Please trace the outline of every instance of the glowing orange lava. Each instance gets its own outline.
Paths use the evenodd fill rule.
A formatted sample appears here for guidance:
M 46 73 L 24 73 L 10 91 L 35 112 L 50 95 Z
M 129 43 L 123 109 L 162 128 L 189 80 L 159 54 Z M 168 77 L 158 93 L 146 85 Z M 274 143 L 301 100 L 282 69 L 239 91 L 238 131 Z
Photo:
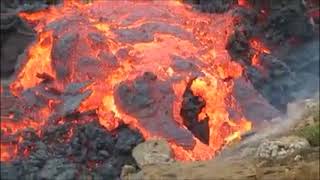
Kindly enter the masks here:
M 234 140 L 240 138 L 241 134 L 251 129 L 251 123 L 243 117 L 237 120 L 230 118 L 227 108 L 232 107 L 238 110 L 236 101 L 231 94 L 233 87 L 233 79 L 242 76 L 242 66 L 232 61 L 225 47 L 229 36 L 233 31 L 233 18 L 231 12 L 220 14 L 208 14 L 192 11 L 190 7 L 177 1 L 95 1 L 89 4 L 82 4 L 71 1 L 62 6 L 54 7 L 42 11 L 31 13 L 21 13 L 20 16 L 35 26 L 38 36 L 37 40 L 29 47 L 25 61 L 16 79 L 11 85 L 11 90 L 15 95 L 19 96 L 23 90 L 37 86 L 40 81 L 36 74 L 46 73 L 54 77 L 56 88 L 63 90 L 70 82 L 94 81 L 86 89 L 92 90 L 91 96 L 81 103 L 79 111 L 83 112 L 89 110 L 95 109 L 101 124 L 109 130 L 116 128 L 121 121 L 140 131 L 146 139 L 164 138 L 143 126 L 139 118 L 126 113 L 116 105 L 114 95 L 116 86 L 123 81 L 133 80 L 147 72 L 151 72 L 156 75 L 159 81 L 167 82 L 173 90 L 175 99 L 173 103 L 173 119 L 178 126 L 185 129 L 180 116 L 181 105 L 183 94 L 190 81 L 191 89 L 195 95 L 200 96 L 207 102 L 198 117 L 207 117 L 209 121 L 210 138 L 208 145 L 203 143 L 194 136 L 195 144 L 192 149 L 187 149 L 168 139 L 177 160 L 204 160 L 212 158 L 220 149 Z M 8 127 L 11 123 L 2 122 L 1 129 Z M 8 154 L 1 154 L 1 160 L 7 160 Z M 253 42 L 254 47 L 261 48 L 258 43 Z
M 33 120 L 27 119 L 22 120 L 24 121 L 16 122 L 12 121 L 12 119 L 11 118 L 7 119 L 5 118 L 1 118 L 1 132 L 3 133 L 2 135 L 14 134 L 12 135 L 22 132 L 20 131 L 27 128 L 31 128 L 34 129 L 39 135 L 41 126 L 43 126 L 43 122 L 38 122 Z M 1 153 L 0 160 L 3 161 L 7 161 L 12 159 L 14 154 L 15 156 L 18 152 L 18 148 L 16 143 L 8 143 L 4 143 L 1 139 Z M 18 142 L 17 143 L 19 143 L 23 140 L 20 138 L 18 138 Z
M 269 49 L 269 48 L 266 47 L 260 40 L 256 38 L 252 38 L 249 42 L 250 46 L 254 51 L 253 56 L 252 54 L 251 62 L 252 66 L 256 67 L 258 69 L 264 74 L 266 74 L 265 71 L 265 70 L 261 64 L 260 55 L 263 54 L 269 54 L 271 53 Z
M 250 5 L 248 1 L 249 0 L 238 0 L 238 5 L 248 8 L 250 7 Z

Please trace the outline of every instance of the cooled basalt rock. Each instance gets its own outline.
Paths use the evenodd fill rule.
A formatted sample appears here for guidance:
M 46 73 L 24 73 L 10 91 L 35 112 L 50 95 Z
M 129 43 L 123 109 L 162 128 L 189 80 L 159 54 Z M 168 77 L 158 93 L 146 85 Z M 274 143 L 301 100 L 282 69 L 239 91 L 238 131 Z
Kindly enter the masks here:
M 107 66 L 110 67 L 118 67 L 119 65 L 118 58 L 117 60 L 116 56 L 109 52 L 105 51 L 101 51 L 98 55 L 99 59 L 100 59 L 105 62 L 106 62 Z
M 184 94 L 184 99 L 182 103 L 181 115 L 184 121 L 185 126 L 192 132 L 194 136 L 204 143 L 207 144 L 209 143 L 209 130 L 208 119 L 198 119 L 198 115 L 201 111 L 204 106 L 205 108 L 205 102 L 201 97 L 197 96 L 194 95 L 191 90 L 186 90 Z
M 316 31 L 312 28 L 312 24 L 307 14 L 308 8 L 303 5 L 304 1 L 296 0 L 288 1 L 284 0 L 278 1 L 258 1 L 252 0 L 247 2 L 250 4 L 250 8 L 245 8 L 235 9 L 234 12 L 238 19 L 234 34 L 230 36 L 226 47 L 231 55 L 236 61 L 241 63 L 245 68 L 245 74 L 259 92 L 274 106 L 284 112 L 286 111 L 286 104 L 301 96 L 305 97 L 317 91 L 316 87 L 318 83 L 314 84 L 308 82 L 318 82 L 317 78 L 315 78 L 314 73 L 319 71 L 318 51 L 312 50 L 319 47 L 311 38 L 316 38 Z M 264 71 L 260 70 L 252 64 L 252 58 L 253 48 L 249 46 L 250 39 L 257 37 L 266 43 L 270 47 L 278 47 L 271 50 L 272 55 L 265 55 L 259 56 L 261 61 L 260 65 L 266 70 Z M 297 90 L 301 87 L 304 87 L 303 90 Z
M 192 34 L 191 34 L 178 26 L 173 25 L 169 25 L 165 23 L 148 23 L 144 24 L 138 28 L 128 29 L 121 29 L 117 31 L 116 32 L 120 41 L 124 43 L 146 42 L 150 42 L 153 41 L 155 32 L 156 33 L 173 34 L 182 39 L 188 39 L 186 40 L 192 39 Z
M 275 42 L 283 41 L 290 37 L 297 37 L 305 39 L 311 38 L 313 34 L 313 30 L 309 20 L 304 11 L 306 11 L 302 8 L 302 4 L 297 1 L 292 1 L 290 2 L 285 2 L 288 4 L 285 6 L 280 6 L 281 2 L 276 3 L 271 3 L 271 8 L 270 16 L 268 16 L 268 22 L 266 28 L 266 38 L 267 38 Z M 296 29 L 293 32 L 292 29 Z
M 168 82 L 163 81 L 159 80 L 155 74 L 149 72 L 145 72 L 142 76 L 137 77 L 134 81 L 126 81 L 119 84 L 114 95 L 116 106 L 125 113 L 130 116 L 137 119 L 138 123 L 142 124 L 144 128 L 148 129 L 153 135 L 159 135 L 163 137 L 168 140 L 173 140 L 178 144 L 186 148 L 192 148 L 195 143 L 191 133 L 187 130 L 179 126 L 175 121 L 173 117 L 173 112 L 172 108 L 174 99 L 174 93 L 172 88 Z
M 51 55 L 52 59 L 52 65 L 55 70 L 57 74 L 57 78 L 60 79 L 64 79 L 68 77 L 71 70 L 67 68 L 70 66 L 70 60 L 72 53 L 72 49 L 76 44 L 79 39 L 79 35 L 76 33 L 67 33 L 61 37 L 57 37 L 57 39 L 53 46 Z
M 18 146 L 19 156 L 15 160 L 8 162 L 1 162 L 1 177 L 7 179 L 73 179 L 79 177 L 83 178 L 93 177 L 103 179 L 115 179 L 120 177 L 122 166 L 126 164 L 136 167 L 136 164 L 131 155 L 131 151 L 135 146 L 143 141 L 141 135 L 125 126 L 121 126 L 113 132 L 108 132 L 95 121 L 81 125 L 73 124 L 70 122 L 52 128 L 48 127 L 46 132 L 43 133 L 43 137 L 40 138 L 32 129 L 23 131 L 23 137 L 24 141 Z M 23 155 L 28 151 L 28 156 Z M 70 134 L 70 130 L 75 133 Z M 86 176 L 82 172 L 87 172 Z
M 266 99 L 264 99 L 262 95 L 257 91 L 249 81 L 244 78 L 240 78 L 235 81 L 235 86 L 233 94 L 237 99 L 239 102 L 241 109 L 243 109 L 243 112 L 247 118 L 252 119 L 253 124 L 254 128 L 259 128 L 259 126 L 261 127 L 263 121 L 269 121 L 273 119 L 274 118 L 281 116 L 282 113 L 271 105 L 269 103 Z
M 213 1 L 209 0 L 187 0 L 187 2 L 191 2 L 198 5 L 198 7 L 197 8 L 204 12 L 216 13 L 220 13 L 224 12 L 228 10 L 233 6 L 231 5 L 235 5 L 237 3 L 233 0 L 217 0 Z
M 117 140 L 115 144 L 115 150 L 120 153 L 130 154 L 131 150 L 138 144 L 142 142 L 142 140 L 141 136 L 136 136 L 134 131 L 131 130 L 127 128 L 119 128 L 119 131 L 117 135 Z
M 288 53 L 279 58 L 271 57 L 269 56 L 262 58 L 262 63 L 268 70 L 269 74 L 269 78 L 259 82 L 253 84 L 261 94 L 268 99 L 270 103 L 279 109 L 285 111 L 287 110 L 287 104 L 295 99 L 311 98 L 315 93 L 319 91 L 319 51 L 315 49 L 319 49 L 319 42 L 314 40 L 302 44 L 298 46 L 293 49 Z
M 76 165 L 67 161 L 68 160 L 62 159 L 57 158 L 55 159 L 51 159 L 46 162 L 44 166 L 40 172 L 39 177 L 41 179 L 71 179 L 75 178 L 76 174 Z

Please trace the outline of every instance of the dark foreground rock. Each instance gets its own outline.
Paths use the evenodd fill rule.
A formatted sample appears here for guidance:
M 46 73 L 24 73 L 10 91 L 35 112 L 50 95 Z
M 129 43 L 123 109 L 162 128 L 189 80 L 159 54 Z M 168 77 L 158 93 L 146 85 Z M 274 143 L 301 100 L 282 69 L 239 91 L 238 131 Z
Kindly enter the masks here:
M 20 155 L 15 160 L 8 162 L 1 162 L 1 179 L 82 179 L 80 178 L 116 179 L 120 177 L 121 169 L 126 164 L 137 168 L 135 161 L 131 156 L 131 152 L 134 146 L 135 146 L 143 141 L 142 137 L 136 132 L 125 126 L 121 126 L 113 132 L 108 132 L 96 122 L 93 122 L 81 125 L 76 125 L 75 129 L 71 129 L 72 126 L 52 129 L 50 133 L 44 133 L 44 137 L 40 138 L 30 130 L 29 135 L 29 139 L 25 138 L 24 142 L 19 147 L 19 151 L 28 152 L 29 156 Z M 74 131 L 69 139 L 64 140 L 60 137 L 65 137 L 70 131 Z M 58 137 L 56 138 L 49 138 L 51 137 Z

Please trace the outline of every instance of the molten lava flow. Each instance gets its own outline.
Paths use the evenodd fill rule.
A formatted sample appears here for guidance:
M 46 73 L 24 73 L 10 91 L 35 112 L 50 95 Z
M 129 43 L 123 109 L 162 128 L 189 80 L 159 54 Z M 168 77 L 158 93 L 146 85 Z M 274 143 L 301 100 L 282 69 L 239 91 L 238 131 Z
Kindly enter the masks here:
M 52 41 L 53 41 L 51 32 L 44 32 L 38 35 L 37 43 L 29 49 L 28 54 L 28 61 L 23 68 L 19 74 L 20 84 L 21 82 L 20 88 L 22 86 L 25 88 L 30 88 L 37 84 L 42 80 L 37 77 L 37 73 L 45 72 L 40 70 L 46 69 L 46 73 L 54 77 L 54 73 L 50 65 L 50 61 L 51 59 L 50 54 L 52 47 Z M 19 85 L 17 84 L 13 84 L 12 87 L 13 89 L 17 89 L 20 87 L 13 87 Z
M 23 121 L 19 122 L 14 122 L 13 123 L 12 118 L 1 118 L 1 129 L 2 137 L 0 138 L 5 138 L 8 135 L 16 135 L 26 128 L 30 128 L 34 129 L 39 135 L 41 126 L 43 126 L 43 122 L 38 122 L 28 119 L 24 119 Z M 3 161 L 7 161 L 12 159 L 13 157 L 12 156 L 17 154 L 18 150 L 17 143 L 20 143 L 22 140 L 22 138 L 18 138 L 15 143 L 13 142 L 5 142 L 1 139 L 1 153 L 0 160 Z
M 270 54 L 270 52 L 269 48 L 266 47 L 262 42 L 257 39 L 254 39 L 254 38 L 250 40 L 250 46 L 254 49 L 260 53 L 263 53 Z
M 260 55 L 265 54 L 269 54 L 271 53 L 269 49 L 269 48 L 266 47 L 260 40 L 256 38 L 252 38 L 249 42 L 250 46 L 253 50 L 254 51 L 252 56 L 251 61 L 252 66 L 256 67 L 258 69 L 264 74 L 265 74 L 265 70 L 261 64 Z
M 248 0 L 238 0 L 238 5 L 241 6 L 248 8 L 250 7 L 250 2 L 249 4 Z
M 52 7 L 42 11 L 31 13 L 23 13 L 19 15 L 33 25 L 38 34 L 37 40 L 29 47 L 25 61 L 15 80 L 11 85 L 11 91 L 17 96 L 21 96 L 22 92 L 28 89 L 40 86 L 42 81 L 37 77 L 44 73 L 54 79 L 51 85 L 59 92 L 63 92 L 70 83 L 88 81 L 92 82 L 81 91 L 90 91 L 90 96 L 82 100 L 79 111 L 95 110 L 98 116 L 100 124 L 109 130 L 116 128 L 122 122 L 140 130 L 146 139 L 153 138 L 164 138 L 168 140 L 174 152 L 176 159 L 185 160 L 203 160 L 212 158 L 223 146 L 240 137 L 241 133 L 248 131 L 252 125 L 243 117 L 236 119 L 231 118 L 228 109 L 234 109 L 241 114 L 236 101 L 232 96 L 233 80 L 243 75 L 241 66 L 232 61 L 225 48 L 228 37 L 233 31 L 233 18 L 231 13 L 209 15 L 192 11 L 190 7 L 176 1 L 98 1 L 88 4 L 82 4 L 71 1 L 60 7 Z M 190 88 L 196 96 L 202 97 L 207 102 L 198 117 L 199 122 L 204 118 L 208 119 L 209 131 L 209 144 L 203 143 L 189 132 L 184 124 L 180 114 L 183 98 L 183 94 L 191 82 Z M 55 114 L 46 118 L 51 120 L 67 112 L 63 105 Z M 10 126 L 6 122 L 2 122 L 1 129 Z M 54 107 L 48 103 L 48 107 L 54 112 Z M 260 48 L 259 43 L 253 43 L 255 47 Z M 51 100 L 58 105 L 59 101 Z M 5 154 L 0 157 L 9 156 Z

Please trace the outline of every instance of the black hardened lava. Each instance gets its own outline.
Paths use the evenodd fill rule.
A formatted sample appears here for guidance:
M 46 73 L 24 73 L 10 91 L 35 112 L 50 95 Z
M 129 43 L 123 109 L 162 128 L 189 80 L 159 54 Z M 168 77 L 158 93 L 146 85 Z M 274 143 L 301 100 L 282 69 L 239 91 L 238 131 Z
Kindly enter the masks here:
M 33 130 L 26 130 L 22 133 L 24 140 L 19 146 L 19 156 L 14 160 L 10 162 L 1 162 L 1 179 L 64 179 L 119 179 L 123 164 L 131 165 L 136 167 L 136 163 L 131 154 L 132 148 L 143 141 L 142 136 L 137 132 L 130 129 L 126 126 L 122 125 L 110 133 L 97 122 L 99 121 L 94 121 L 80 125 L 71 122 L 49 127 L 43 132 L 43 137 L 39 137 Z M 66 140 L 62 139 L 71 131 L 73 127 L 73 134 L 70 139 Z M 31 152 L 28 156 L 23 155 L 25 151 Z
M 201 111 L 204 106 L 205 108 L 205 102 L 201 97 L 197 96 L 196 97 L 188 87 L 185 92 L 183 96 L 183 100 L 182 104 L 181 113 L 182 119 L 183 117 L 184 124 L 193 134 L 196 137 L 201 141 L 206 144 L 209 144 L 209 130 L 208 119 L 198 120 L 198 115 Z
M 317 90 L 318 83 L 319 61 L 319 51 L 315 50 L 319 48 L 318 38 L 319 28 L 319 22 L 308 14 L 309 10 L 315 8 L 319 8 L 319 4 L 304 4 L 303 2 L 310 2 L 312 1 L 288 0 L 271 1 L 263 0 L 249 0 L 251 8 L 247 8 L 241 7 L 234 10 L 235 14 L 238 18 L 234 34 L 230 37 L 226 48 L 233 59 L 242 64 L 245 70 L 244 72 L 247 78 L 262 95 L 274 106 L 285 113 L 287 104 L 297 98 L 304 97 L 308 94 L 312 96 Z M 251 61 L 253 49 L 249 47 L 249 40 L 256 37 L 269 46 L 272 53 L 261 55 L 261 64 L 267 73 L 263 75 L 257 68 L 251 65 Z

